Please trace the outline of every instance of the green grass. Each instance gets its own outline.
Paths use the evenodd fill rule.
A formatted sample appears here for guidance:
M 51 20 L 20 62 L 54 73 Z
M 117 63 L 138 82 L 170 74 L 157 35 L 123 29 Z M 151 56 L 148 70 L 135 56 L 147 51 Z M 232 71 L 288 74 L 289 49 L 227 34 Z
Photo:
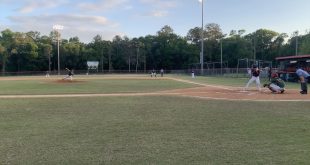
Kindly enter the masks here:
M 310 106 L 308 102 L 264 102 L 214 101 L 180 97 L 100 97 L 96 98 L 75 98 L 21 99 L 0 99 L 0 164 L 97 164 L 244 164 L 306 164 L 310 162 L 310 112 L 306 107 Z
M 124 80 L 112 79 L 102 79 L 102 77 L 97 79 L 93 79 L 76 79 L 81 81 L 77 83 L 57 83 L 54 81 L 47 81 L 46 79 L 34 80 L 20 80 L 0 81 L 0 95 L 19 94 L 60 94 L 93 93 L 123 93 L 146 92 L 154 92 L 164 90 L 176 89 L 185 88 L 196 87 L 197 85 L 179 82 L 173 80 L 163 79 L 144 79 L 146 80 L 138 79 L 128 79 Z M 194 79 L 190 78 L 190 76 L 181 76 L 171 75 L 171 77 L 174 77 L 201 83 L 220 85 L 224 85 L 238 87 L 244 87 L 249 79 L 243 78 L 212 77 L 204 77 L 198 76 Z M 286 89 L 300 89 L 300 84 L 296 83 L 286 83 Z M 262 79 L 261 85 L 268 81 Z M 251 86 L 255 86 L 254 82 Z
M 204 100 L 184 97 L 150 96 L 142 97 L 115 97 L 20 99 L 0 99 L 0 164 L 123 164 L 281 164 L 307 164 L 310 160 L 310 119 L 309 102 L 259 102 L 225 101 Z M 150 92 L 173 89 L 194 87 L 195 85 L 169 80 L 156 79 L 146 80 L 128 79 L 124 80 L 94 79 L 88 79 L 78 83 L 59 84 L 42 80 L 4 81 L 0 81 L 0 95 L 13 94 L 44 94 L 87 93 L 117 93 Z M 221 85 L 244 86 L 248 79 L 213 77 L 199 77 L 192 79 L 188 76 L 177 76 L 180 78 L 202 83 Z M 289 84 L 287 88 L 299 88 L 299 84 Z
M 85 93 L 121 93 L 148 92 L 152 92 L 156 91 L 173 89 L 184 88 L 195 87 L 196 85 L 173 81 L 174 80 L 156 79 L 141 80 L 133 79 L 120 80 L 112 79 L 81 79 L 80 82 L 74 83 L 57 83 L 54 81 L 48 81 L 43 79 L 41 80 L 32 80 L 0 81 L 0 95 L 15 94 L 62 94 Z

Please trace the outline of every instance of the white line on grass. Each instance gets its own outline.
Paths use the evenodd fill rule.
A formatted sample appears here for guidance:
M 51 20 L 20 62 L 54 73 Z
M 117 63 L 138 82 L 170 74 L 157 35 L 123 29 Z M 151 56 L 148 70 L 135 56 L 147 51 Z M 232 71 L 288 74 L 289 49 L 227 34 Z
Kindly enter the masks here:
M 192 96 L 181 94 L 178 96 L 185 97 L 196 98 L 200 99 L 217 100 L 234 101 L 245 101 L 262 102 L 309 102 L 310 100 L 284 100 L 286 99 L 280 100 L 265 100 L 249 99 L 243 99 L 237 98 L 239 99 L 223 98 L 212 97 L 206 96 Z
M 176 96 L 192 98 L 204 99 L 215 100 L 237 101 L 246 101 L 265 102 L 309 102 L 310 100 L 284 100 L 286 99 L 280 100 L 266 100 L 248 99 L 244 99 L 240 98 L 236 99 L 226 98 L 222 98 L 206 96 L 194 96 L 186 95 L 183 93 L 171 92 L 173 93 L 158 93 L 154 92 L 156 93 L 126 93 L 106 94 L 71 94 L 43 95 L 0 95 L 0 98 L 4 99 L 21 98 L 67 98 L 86 97 L 119 97 L 138 96 Z
M 210 84 L 199 83 L 187 80 L 180 79 L 176 78 L 169 78 L 169 79 L 177 81 L 182 82 L 193 84 L 207 87 L 211 87 L 223 89 L 228 90 L 235 90 L 230 88 L 237 88 L 235 87 L 228 88 L 224 86 L 208 85 Z M 240 88 L 238 87 L 237 87 L 238 89 Z

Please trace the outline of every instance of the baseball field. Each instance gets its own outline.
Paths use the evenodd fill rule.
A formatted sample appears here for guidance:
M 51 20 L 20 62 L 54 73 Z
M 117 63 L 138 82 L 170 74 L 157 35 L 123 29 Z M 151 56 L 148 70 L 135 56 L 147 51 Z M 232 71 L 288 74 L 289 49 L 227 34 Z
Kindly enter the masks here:
M 310 95 L 299 95 L 299 83 L 287 83 L 287 88 L 284 94 L 272 94 L 267 88 L 258 93 L 252 85 L 251 90 L 243 91 L 247 79 L 237 78 L 209 77 L 198 77 L 192 80 L 189 76 L 175 75 L 170 75 L 163 77 L 152 78 L 147 75 L 105 75 L 101 76 L 75 76 L 73 81 L 64 81 L 59 77 L 0 77 L 0 164 L 152 164 L 307 164 L 310 160 Z

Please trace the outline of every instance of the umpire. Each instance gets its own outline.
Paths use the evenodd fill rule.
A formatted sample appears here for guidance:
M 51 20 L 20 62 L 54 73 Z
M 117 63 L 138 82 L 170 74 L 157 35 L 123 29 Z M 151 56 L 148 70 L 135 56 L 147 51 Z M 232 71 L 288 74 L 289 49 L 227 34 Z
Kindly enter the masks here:
M 301 85 L 301 89 L 300 94 L 307 94 L 307 86 L 308 80 L 310 77 L 309 73 L 308 72 L 304 70 L 302 66 L 298 66 L 296 72 L 296 73 L 299 78 Z

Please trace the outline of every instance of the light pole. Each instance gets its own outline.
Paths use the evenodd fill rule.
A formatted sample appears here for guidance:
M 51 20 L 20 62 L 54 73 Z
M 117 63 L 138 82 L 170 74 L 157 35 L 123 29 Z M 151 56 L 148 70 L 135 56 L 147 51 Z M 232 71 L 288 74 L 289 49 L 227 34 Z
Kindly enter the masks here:
M 254 61 L 256 61 L 256 36 L 254 36 L 253 41 L 253 51 Z
M 58 59 L 58 75 L 60 75 L 60 63 L 59 48 L 60 34 L 59 30 L 62 30 L 63 28 L 63 26 L 61 25 L 54 25 L 53 28 L 56 32 L 57 30 L 57 45 Z
M 299 55 L 298 54 L 298 33 L 300 32 L 296 31 L 295 30 L 294 34 L 296 38 L 295 52 L 295 56 Z
M 222 66 L 223 62 L 223 40 L 226 36 L 228 34 L 223 34 L 223 35 L 220 39 L 220 54 L 221 58 L 220 56 L 221 60 L 220 63 L 221 61 L 221 74 L 222 76 L 222 72 L 223 64 Z
M 220 44 L 221 50 L 220 48 L 221 60 L 221 76 L 222 74 L 222 70 L 223 66 L 222 68 L 223 58 L 223 53 L 222 42 L 223 38 L 220 39 Z
M 203 4 L 204 0 L 198 0 L 201 4 L 201 10 L 202 18 L 201 33 L 201 48 L 200 57 L 201 71 L 201 75 L 203 75 L 204 65 L 204 61 L 203 57 L 204 58 L 203 54 L 204 48 L 204 35 L 203 37 L 204 31 L 203 24 L 204 16 L 204 12 L 203 8 L 204 10 L 204 6 Z

